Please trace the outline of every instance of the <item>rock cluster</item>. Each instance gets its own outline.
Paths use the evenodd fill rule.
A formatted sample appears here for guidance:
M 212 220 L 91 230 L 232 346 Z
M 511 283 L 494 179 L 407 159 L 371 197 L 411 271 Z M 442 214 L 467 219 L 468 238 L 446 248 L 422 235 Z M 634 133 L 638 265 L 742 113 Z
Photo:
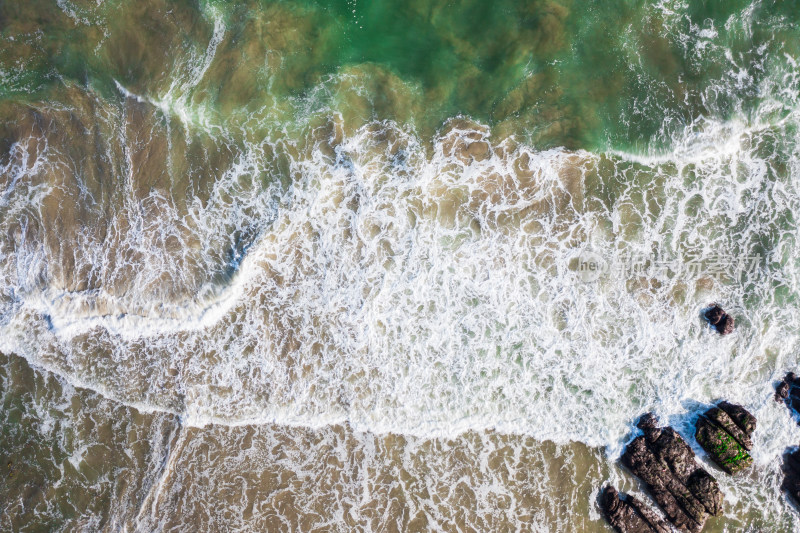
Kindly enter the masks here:
M 635 497 L 627 495 L 620 495 L 614 487 L 609 486 L 604 489 L 600 499 L 600 504 L 608 521 L 618 533 L 669 533 L 673 530 L 658 514 L 646 506 Z
M 658 420 L 653 414 L 647 414 L 639 422 L 638 427 L 644 431 L 644 435 L 636 438 L 628 445 L 622 457 L 622 463 L 644 482 L 648 490 L 668 518 L 679 530 L 695 533 L 700 532 L 710 514 L 716 516 L 722 513 L 723 496 L 715 479 L 696 463 L 694 453 L 681 436 L 670 427 L 657 427 Z
M 748 451 L 752 449 L 752 443 L 751 436 L 756 426 L 756 420 L 754 416 L 742 407 L 723 401 L 716 407 L 711 408 L 698 418 L 695 436 L 696 440 L 718 466 L 729 474 L 733 474 L 751 465 L 753 461 Z
M 728 314 L 717 304 L 714 304 L 705 311 L 705 317 L 710 323 L 720 334 L 725 335 L 732 333 L 735 327 L 735 321 L 733 317 Z

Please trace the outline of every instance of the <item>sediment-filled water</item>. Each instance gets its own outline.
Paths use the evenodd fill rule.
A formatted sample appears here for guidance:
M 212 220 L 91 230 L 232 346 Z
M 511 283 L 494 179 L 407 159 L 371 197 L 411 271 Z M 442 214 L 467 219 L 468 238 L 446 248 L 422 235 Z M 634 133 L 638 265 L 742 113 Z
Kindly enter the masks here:
M 528 0 L 224 1 L 6 0 L 0 11 L 0 530 L 22 531 L 609 531 L 595 500 L 605 483 L 638 494 L 642 489 L 617 461 L 641 414 L 653 410 L 687 439 L 725 492 L 724 516 L 710 519 L 705 531 L 798 531 L 800 515 L 780 489 L 782 454 L 800 442 L 800 429 L 788 409 L 772 400 L 773 385 L 800 360 L 800 11 L 793 2 L 729 0 L 725 2 Z M 719 398 L 742 404 L 758 417 L 752 469 L 734 478 L 714 467 L 692 437 L 697 416 Z M 721 338 L 701 319 L 701 308 L 718 301 L 737 319 L 737 333 Z M 582 271 L 585 257 L 599 258 L 601 272 Z

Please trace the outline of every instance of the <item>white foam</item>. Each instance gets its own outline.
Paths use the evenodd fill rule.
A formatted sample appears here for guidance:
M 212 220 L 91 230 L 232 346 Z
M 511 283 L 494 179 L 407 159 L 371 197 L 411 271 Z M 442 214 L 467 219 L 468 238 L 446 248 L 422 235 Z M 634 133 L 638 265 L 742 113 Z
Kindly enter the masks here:
M 598 198 L 573 198 L 576 189 L 559 174 L 569 167 L 584 175 L 598 163 L 597 155 L 559 151 L 536 153 L 523 146 L 514 156 L 464 164 L 446 153 L 447 137 L 437 142 L 434 157 L 427 161 L 414 137 L 387 123 L 381 128 L 395 132 L 408 155 L 399 167 L 385 150 L 361 149 L 374 144 L 372 128 L 364 128 L 338 148 L 335 160 L 314 151 L 312 160 L 296 162 L 305 176 L 279 203 L 285 207 L 252 246 L 233 277 L 202 300 L 140 302 L 128 313 L 134 294 L 121 299 L 107 292 L 71 293 L 52 288 L 30 289 L 21 297 L 26 316 L 46 316 L 56 361 L 30 360 L 127 405 L 182 413 L 188 425 L 273 423 L 313 426 L 349 422 L 356 430 L 434 436 L 490 427 L 562 442 L 577 439 L 595 445 L 620 445 L 635 414 L 657 404 L 664 413 L 682 413 L 686 399 L 708 402 L 721 395 L 750 405 L 763 394 L 764 374 L 752 375 L 766 346 L 787 359 L 798 342 L 789 325 L 797 319 L 790 309 L 769 336 L 757 332 L 772 320 L 745 304 L 746 293 L 736 284 L 715 287 L 707 295 L 689 288 L 686 302 L 669 301 L 680 280 L 654 279 L 662 287 L 629 289 L 625 279 L 604 279 L 593 285 L 580 282 L 569 269 L 569 257 L 588 244 L 614 254 L 651 249 L 670 222 L 675 236 L 691 230 L 695 236 L 672 246 L 730 244 L 731 234 L 714 235 L 716 216 L 732 226 L 753 208 L 743 197 L 768 185 L 758 158 L 748 162 L 750 175 L 732 192 L 716 185 L 725 169 L 742 151 L 705 148 L 706 158 L 688 149 L 686 159 L 671 164 L 703 175 L 686 189 L 686 173 L 659 168 L 667 162 L 638 160 L 663 180 L 661 191 L 633 181 L 606 213 L 586 209 Z M 100 346 L 111 345 L 125 372 L 138 368 L 144 375 L 173 362 L 183 368 L 183 376 L 143 391 L 127 383 L 126 374 L 112 375 L 99 382 L 74 375 L 69 364 L 87 334 Z M 753 340 L 743 345 L 707 332 L 696 312 L 712 298 L 724 299 L 739 316 L 756 313 L 739 327 Z M 8 323 L 5 349 L 29 355 L 38 341 L 19 342 L 31 335 L 22 319 Z M 622 208 L 645 189 L 660 200 L 660 214 L 636 205 L 634 218 Z M 513 160 L 525 154 L 535 179 L 526 186 L 511 171 Z M 686 197 L 704 195 L 709 214 L 686 215 Z M 724 147 L 750 133 L 729 123 L 718 138 Z M 624 158 L 617 159 L 618 179 L 633 180 L 636 170 Z M 94 315 L 87 301 L 101 301 L 110 312 Z M 599 229 L 605 217 L 615 222 L 610 236 Z M 748 280 L 767 292 L 773 278 Z M 181 412 L 167 407 L 178 395 L 184 398 Z M 790 204 L 798 201 L 794 189 L 785 190 Z M 520 217 L 519 223 L 500 223 L 503 216 Z M 222 231 L 225 225 L 211 225 L 203 231 Z M 589 192 L 577 179 L 579 197 Z

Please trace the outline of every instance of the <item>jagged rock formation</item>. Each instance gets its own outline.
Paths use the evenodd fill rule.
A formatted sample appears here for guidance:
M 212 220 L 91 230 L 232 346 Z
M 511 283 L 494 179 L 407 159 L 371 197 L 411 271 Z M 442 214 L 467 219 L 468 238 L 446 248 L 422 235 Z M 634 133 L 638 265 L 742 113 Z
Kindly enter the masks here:
M 600 499 L 600 505 L 607 519 L 613 528 L 619 533 L 669 533 L 673 531 L 665 520 L 635 497 L 628 495 L 621 495 L 613 486 L 609 486 L 604 489 Z
M 716 464 L 730 475 L 752 465 L 752 458 L 747 452 L 753 448 L 751 436 L 756 426 L 756 419 L 752 414 L 740 406 L 723 401 L 716 407 L 710 409 L 697 419 L 695 438 Z
M 705 317 L 720 334 L 725 335 L 732 333 L 735 328 L 735 321 L 733 317 L 729 315 L 717 304 L 713 304 L 710 308 L 705 311 Z
M 628 446 L 622 456 L 622 463 L 633 473 L 644 481 L 648 490 L 670 521 L 680 530 L 695 533 L 700 532 L 709 515 L 718 516 L 722 511 L 723 496 L 715 479 L 706 471 L 697 465 L 694 453 L 682 437 L 670 427 L 657 428 L 658 419 L 653 414 L 646 414 L 639 422 L 638 427 L 644 431 L 644 435 L 636 438 Z

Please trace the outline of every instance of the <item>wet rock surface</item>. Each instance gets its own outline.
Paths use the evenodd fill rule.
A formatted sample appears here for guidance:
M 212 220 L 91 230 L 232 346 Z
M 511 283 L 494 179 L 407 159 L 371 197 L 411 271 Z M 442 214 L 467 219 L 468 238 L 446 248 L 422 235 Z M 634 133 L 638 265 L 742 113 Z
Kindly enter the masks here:
M 792 410 L 799 414 L 800 414 L 800 379 L 794 372 L 789 372 L 776 387 L 775 400 L 780 402 L 782 401 Z
M 704 315 L 711 325 L 722 335 L 726 335 L 733 332 L 735 328 L 735 321 L 733 317 L 725 312 L 718 304 L 713 304 L 705 311 Z
M 696 463 L 694 453 L 684 439 L 670 427 L 657 427 L 657 417 L 649 413 L 640 419 L 638 426 L 645 434 L 636 438 L 628 445 L 621 459 L 623 465 L 644 482 L 648 491 L 664 512 L 669 521 L 682 531 L 699 532 L 710 515 L 716 516 L 721 514 L 723 497 L 716 480 Z
M 716 464 L 729 474 L 734 474 L 752 465 L 753 460 L 749 453 L 753 446 L 751 437 L 756 425 L 756 418 L 743 407 L 723 401 L 716 407 L 711 408 L 699 417 L 696 426 L 695 438 Z
M 668 533 L 672 530 L 668 523 L 655 512 L 633 496 L 621 494 L 611 485 L 604 489 L 600 499 L 600 505 L 609 523 L 619 533 Z

